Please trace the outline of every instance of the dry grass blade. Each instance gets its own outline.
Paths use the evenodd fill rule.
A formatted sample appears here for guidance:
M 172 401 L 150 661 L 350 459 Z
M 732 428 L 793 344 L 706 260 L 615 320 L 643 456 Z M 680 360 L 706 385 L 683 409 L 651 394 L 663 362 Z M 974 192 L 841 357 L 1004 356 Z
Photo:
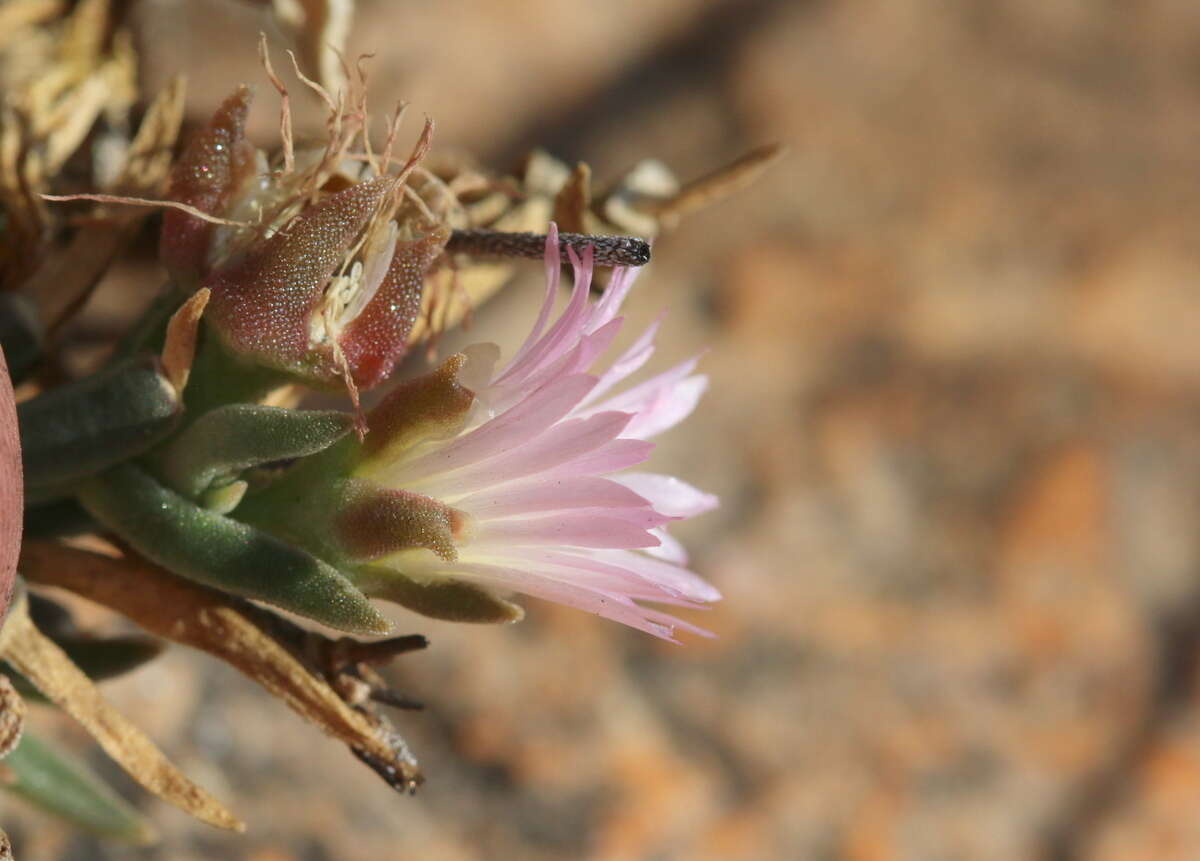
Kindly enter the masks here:
M 5 624 L 4 657 L 48 698 L 77 720 L 112 758 L 146 789 L 208 824 L 241 832 L 246 826 L 213 797 L 182 774 L 148 738 L 105 700 L 90 679 L 76 667 L 58 646 L 39 632 L 30 619 L 24 601 L 14 606 Z
M 32 541 L 22 549 L 21 571 L 30 581 L 61 587 L 120 612 L 149 632 L 212 654 L 260 684 L 308 721 L 350 746 L 353 752 L 397 788 L 411 789 L 421 781 L 420 771 L 404 744 L 377 716 L 350 707 L 325 679 L 313 673 L 291 650 L 272 635 L 272 629 L 290 625 L 272 614 L 222 593 L 178 578 L 147 562 L 133 557 L 117 558 L 43 541 Z
M 203 212 L 195 207 L 178 201 L 149 199 L 129 196 L 97 193 L 76 193 L 78 194 L 59 195 L 43 194 L 39 196 L 44 200 L 54 202 L 91 201 L 137 207 L 162 208 L 170 208 L 179 210 L 206 222 L 219 225 L 248 228 L 255 226 L 247 222 L 226 219 Z

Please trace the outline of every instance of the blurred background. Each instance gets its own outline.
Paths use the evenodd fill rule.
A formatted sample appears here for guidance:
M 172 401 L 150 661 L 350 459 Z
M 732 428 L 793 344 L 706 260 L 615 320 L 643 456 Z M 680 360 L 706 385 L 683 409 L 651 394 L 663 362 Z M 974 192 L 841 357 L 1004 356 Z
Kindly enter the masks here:
M 703 349 L 712 389 L 693 418 L 662 441 L 652 464 L 722 495 L 723 508 L 678 530 L 726 601 L 696 620 L 720 636 L 675 647 L 572 610 L 528 601 L 528 620 L 514 628 L 460 627 L 396 613 L 402 631 L 425 632 L 433 646 L 396 662 L 397 685 L 427 708 L 396 718 L 429 777 L 416 797 L 399 797 L 362 765 L 230 669 L 181 649 L 105 689 L 185 768 L 251 824 L 246 836 L 222 835 L 130 789 L 165 832 L 162 845 L 142 851 L 97 843 L 23 810 L 4 819 L 22 859 L 659 859 L 1200 858 L 1200 530 L 1200 240 L 1200 4 L 1167 0 L 901 0 L 619 0 L 615 2 L 359 0 L 349 53 L 374 52 L 372 92 L 383 112 L 401 97 L 438 122 L 436 145 L 506 170 L 535 145 L 611 179 L 647 155 L 662 158 L 687 180 L 771 140 L 792 150 L 759 184 L 691 218 L 662 240 L 629 305 L 630 329 L 670 308 L 658 368 Z M 131 4 L 147 92 L 179 70 L 190 76 L 190 119 L 200 121 L 239 81 L 257 82 L 256 136 L 273 141 L 278 106 L 255 58 L 258 30 L 285 44 L 262 8 L 228 0 L 144 0 Z M 537 266 L 476 315 L 468 336 L 514 346 L 538 301 Z M 66 722 L 57 731 L 124 789 L 131 786 Z M 94 324 L 124 315 L 120 290 L 100 291 L 88 311 Z M 153 285 L 160 276 L 149 258 L 123 275 Z M 302 127 L 321 115 L 297 93 Z

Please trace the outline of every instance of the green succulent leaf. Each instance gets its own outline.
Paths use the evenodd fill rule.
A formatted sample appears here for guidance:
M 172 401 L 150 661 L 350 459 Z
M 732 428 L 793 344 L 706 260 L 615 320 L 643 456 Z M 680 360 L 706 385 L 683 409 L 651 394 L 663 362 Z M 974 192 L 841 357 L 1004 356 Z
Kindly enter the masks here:
M 394 570 L 378 566 L 361 566 L 354 579 L 364 591 L 373 597 L 393 602 L 425 616 L 454 622 L 477 623 L 507 623 L 519 621 L 524 618 L 524 610 L 518 605 L 470 583 L 452 580 L 421 581 L 407 577 Z
M 20 383 L 39 358 L 44 334 L 33 302 L 23 293 L 13 290 L 0 291 L 0 346 L 9 365 L 9 371 L 14 383 Z
M 244 470 L 272 462 L 307 456 L 323 450 L 346 435 L 353 428 L 354 416 L 336 411 L 301 411 L 261 405 L 236 404 L 217 408 L 203 415 L 172 440 L 161 458 L 161 475 L 165 483 L 182 495 L 198 500 L 209 488 L 229 483 Z
M 157 358 L 144 356 L 118 364 L 84 379 L 55 388 L 17 406 L 26 486 L 32 492 L 51 489 L 101 471 L 112 465 L 145 452 L 173 430 L 183 409 L 177 392 L 163 374 Z
M 0 786 L 51 813 L 59 816 L 78 826 L 102 836 L 143 844 L 152 842 L 157 838 L 154 829 L 134 808 L 121 798 L 82 763 L 65 758 L 26 730 L 19 744 L 3 761 L 8 777 Z
M 391 626 L 372 605 L 368 598 L 334 567 L 312 555 L 244 523 L 201 507 L 165 487 L 133 464 L 122 464 L 79 485 L 79 498 L 87 510 L 146 557 L 181 576 L 247 598 L 261 600 L 344 631 L 366 634 L 387 633 Z

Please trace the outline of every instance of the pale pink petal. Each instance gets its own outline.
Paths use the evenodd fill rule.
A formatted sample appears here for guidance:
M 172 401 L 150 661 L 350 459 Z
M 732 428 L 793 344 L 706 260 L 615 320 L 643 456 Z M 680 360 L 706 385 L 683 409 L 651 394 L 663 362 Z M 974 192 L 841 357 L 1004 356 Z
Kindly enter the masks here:
M 472 542 L 523 545 L 541 545 L 628 549 L 656 547 L 660 540 L 646 529 L 620 518 L 589 513 L 562 512 L 554 516 L 487 521 L 479 525 Z
M 437 473 L 454 470 L 500 454 L 530 442 L 568 414 L 595 383 L 595 377 L 580 374 L 551 382 L 505 412 L 437 450 L 417 457 L 393 477 L 396 482 L 412 481 Z
M 546 289 L 542 305 L 534 325 L 527 337 L 510 362 L 510 366 L 522 360 L 541 335 L 553 309 L 559 286 L 561 270 L 557 224 L 550 222 L 544 254 L 544 262 Z
M 624 485 L 608 479 L 588 476 L 573 476 L 555 480 L 535 479 L 512 483 L 498 488 L 489 488 L 457 501 L 453 504 L 478 519 L 485 519 L 576 508 L 632 507 L 649 506 L 649 502 Z
M 639 553 L 627 551 L 605 551 L 591 554 L 600 560 L 629 570 L 648 580 L 662 585 L 678 592 L 682 595 L 696 601 L 711 602 L 721 600 L 722 596 L 718 590 L 705 580 L 686 568 Z
M 585 331 L 593 331 L 614 319 L 636 279 L 636 270 L 629 267 L 618 267 L 613 269 L 608 286 L 598 303 L 594 307 L 591 315 L 585 327 Z
M 581 408 L 585 408 L 597 400 L 619 382 L 642 367 L 655 351 L 654 341 L 663 319 L 661 314 L 635 341 L 607 370 L 602 373 L 596 386 L 581 404 Z
M 610 398 L 602 404 L 588 408 L 594 411 L 612 409 L 627 409 L 634 412 L 647 403 L 653 403 L 661 391 L 671 389 L 690 376 L 695 369 L 699 359 L 697 355 L 645 381 Z
M 584 610 L 673 642 L 679 642 L 673 637 L 673 626 L 646 619 L 646 610 L 624 596 L 599 592 L 517 569 L 507 569 L 490 566 L 460 565 L 450 572 L 451 576 L 467 575 L 463 579 L 480 581 L 535 597 Z
M 587 303 L 590 287 L 590 267 L 588 281 L 579 279 L 580 270 L 576 269 L 576 279 L 570 301 L 558 320 L 542 338 L 500 374 L 492 384 L 498 386 L 522 380 L 542 365 L 553 361 L 570 349 L 581 334 L 587 311 Z M 586 258 L 591 261 L 590 248 Z
M 565 475 L 597 475 L 613 472 L 643 463 L 649 458 L 655 447 L 654 443 L 648 441 L 617 438 L 602 446 L 547 471 L 546 477 L 557 477 Z
M 629 414 L 608 412 L 582 419 L 575 419 L 560 423 L 533 441 L 506 454 L 466 468 L 456 473 L 436 477 L 436 484 L 427 490 L 435 495 L 463 494 L 494 485 L 546 471 L 585 456 L 613 441 L 629 421 Z M 575 474 L 586 474 L 579 471 L 571 471 Z
M 659 542 L 657 546 L 647 547 L 646 552 L 667 562 L 682 566 L 688 563 L 688 553 L 681 543 L 667 533 L 664 528 L 651 529 L 653 535 L 658 538 Z
M 718 636 L 715 633 L 679 618 L 652 608 L 640 608 L 642 612 L 642 617 L 652 623 L 659 622 L 672 629 L 672 633 L 676 630 L 682 630 L 709 639 L 714 639 Z M 708 608 L 695 608 L 699 609 L 710 609 Z
M 628 550 L 567 552 L 542 548 L 520 548 L 510 554 L 537 566 L 557 566 L 566 570 L 585 570 L 605 575 L 611 583 L 624 583 L 627 589 L 632 589 L 634 583 L 640 582 L 650 589 L 650 593 L 635 594 L 631 591 L 630 596 L 663 602 L 670 597 L 682 598 L 690 604 L 708 603 L 720 600 L 722 596 L 719 591 L 693 572 L 646 556 L 642 553 Z M 656 592 L 664 593 L 659 597 L 649 597 Z
M 707 605 L 687 599 L 662 588 L 636 578 L 616 577 L 606 573 L 598 573 L 579 566 L 567 567 L 559 565 L 536 565 L 531 568 L 529 563 L 514 557 L 511 561 L 507 558 L 492 564 L 516 567 L 526 571 L 530 571 L 559 582 L 577 585 L 592 591 L 621 596 L 640 602 L 650 602 L 654 604 L 692 609 L 710 609 Z
M 649 439 L 673 427 L 693 412 L 708 385 L 708 378 L 703 375 L 696 375 L 688 378 L 670 387 L 662 387 L 640 409 L 634 410 L 635 417 L 625 431 L 626 436 L 636 438 Z
M 555 361 L 532 372 L 525 378 L 513 383 L 492 387 L 488 397 L 495 402 L 502 404 L 519 397 L 525 392 L 541 386 L 558 377 L 585 372 L 610 345 L 620 328 L 620 320 L 615 320 L 593 333 L 583 336 L 573 348 Z
M 641 497 L 649 500 L 656 510 L 663 513 L 685 518 L 699 515 L 716 508 L 719 504 L 717 496 L 702 491 L 674 476 L 649 473 L 623 473 L 613 477 L 613 480 L 630 489 Z

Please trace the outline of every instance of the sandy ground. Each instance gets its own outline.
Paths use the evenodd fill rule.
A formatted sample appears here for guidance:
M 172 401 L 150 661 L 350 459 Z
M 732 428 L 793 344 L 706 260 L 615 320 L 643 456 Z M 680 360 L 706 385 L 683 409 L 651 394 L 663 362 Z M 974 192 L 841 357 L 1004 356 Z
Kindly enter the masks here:
M 790 143 L 792 155 L 758 186 L 691 220 L 661 243 L 629 306 L 633 324 L 671 309 L 658 367 L 703 349 L 713 387 L 695 417 L 662 442 L 652 464 L 722 495 L 723 508 L 678 530 L 726 601 L 699 620 L 721 636 L 675 648 L 577 612 L 529 602 L 529 619 L 515 628 L 458 627 L 397 614 L 403 629 L 428 634 L 433 648 L 400 661 L 393 676 L 428 709 L 397 718 L 430 778 L 416 798 L 398 797 L 349 756 L 228 669 L 180 650 L 106 689 L 114 700 L 252 825 L 243 838 L 216 833 L 130 791 L 164 828 L 164 843 L 147 851 L 100 845 L 31 816 L 10 831 L 24 859 L 356 859 L 1200 858 L 1200 711 L 1196 710 L 1200 612 L 1200 288 L 1200 183 L 1200 5 L 1176 2 L 865 0 L 432 3 L 362 1 L 352 46 L 377 52 L 374 93 L 437 118 L 440 144 L 504 167 L 535 144 L 611 177 L 645 155 L 660 156 L 687 178 L 767 140 Z M 261 13 L 232 3 L 155 0 L 136 13 L 150 81 L 181 68 L 192 76 L 193 116 L 200 117 L 239 80 L 261 81 L 253 51 Z M 514 345 L 538 300 L 535 271 L 478 314 L 471 334 Z M 274 103 L 260 85 L 259 135 L 275 126 Z M 59 735 L 86 751 L 79 733 L 63 726 Z

